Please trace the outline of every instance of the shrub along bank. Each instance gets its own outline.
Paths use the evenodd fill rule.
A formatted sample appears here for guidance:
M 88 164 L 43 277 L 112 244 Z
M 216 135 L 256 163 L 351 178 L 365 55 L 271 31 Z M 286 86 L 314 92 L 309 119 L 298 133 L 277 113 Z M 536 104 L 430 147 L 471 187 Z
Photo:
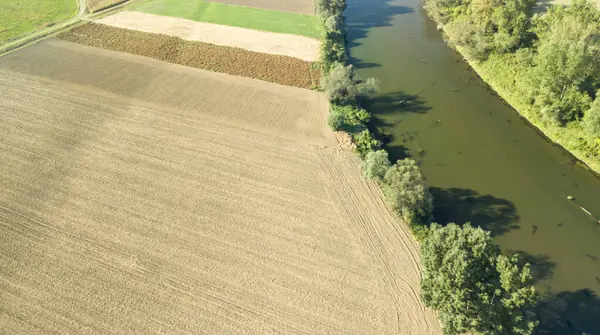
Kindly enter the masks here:
M 535 13 L 534 8 L 536 2 L 532 0 L 493 0 L 489 1 L 471 0 L 425 0 L 425 9 L 444 29 L 450 43 L 457 47 L 483 79 L 493 87 L 501 96 L 552 140 L 560 144 L 596 172 L 600 174 L 600 102 L 598 96 L 600 87 L 600 11 L 595 3 L 587 0 L 574 0 L 571 6 L 552 6 L 544 13 Z
M 345 46 L 345 26 L 343 12 L 346 6 L 345 0 L 316 0 L 316 11 L 324 30 L 321 54 L 321 86 L 330 101 L 329 125 L 336 131 L 345 131 L 351 136 L 363 161 L 363 175 L 379 184 L 390 206 L 404 222 L 408 223 L 415 238 L 421 242 L 421 256 L 423 268 L 421 287 L 421 297 L 426 305 L 438 311 L 445 334 L 458 334 L 468 332 L 475 332 L 483 334 L 532 334 L 538 323 L 532 310 L 537 298 L 528 264 L 520 265 L 517 257 L 509 258 L 500 254 L 499 248 L 493 244 L 489 232 L 466 225 L 462 228 L 454 224 L 443 227 L 432 223 L 432 198 L 427 184 L 414 160 L 410 159 L 399 160 L 392 165 L 380 141 L 376 139 L 367 127 L 372 115 L 362 107 L 362 103 L 377 93 L 378 83 L 373 79 L 363 80 L 357 77 L 352 66 L 348 64 Z

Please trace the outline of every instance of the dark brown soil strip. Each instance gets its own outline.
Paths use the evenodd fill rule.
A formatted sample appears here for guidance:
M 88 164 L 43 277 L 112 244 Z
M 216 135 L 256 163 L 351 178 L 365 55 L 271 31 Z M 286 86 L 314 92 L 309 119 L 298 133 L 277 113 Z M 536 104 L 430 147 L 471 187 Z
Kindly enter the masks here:
M 220 46 L 194 41 L 186 41 L 176 37 L 142 32 L 107 26 L 99 24 L 90 23 L 60 34 L 58 38 L 71 42 L 117 51 L 134 54 L 192 67 L 239 76 L 248 77 L 290 86 L 305 88 L 317 88 L 319 75 L 318 70 L 312 68 L 312 63 L 290 57 L 253 52 L 238 48 Z

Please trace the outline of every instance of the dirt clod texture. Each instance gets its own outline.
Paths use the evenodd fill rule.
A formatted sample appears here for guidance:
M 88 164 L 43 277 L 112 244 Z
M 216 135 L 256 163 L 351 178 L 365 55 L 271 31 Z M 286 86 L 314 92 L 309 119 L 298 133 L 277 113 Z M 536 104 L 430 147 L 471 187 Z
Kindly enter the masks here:
M 441 334 L 434 313 L 422 305 L 419 296 L 419 255 L 417 246 L 407 230 L 387 209 L 378 186 L 362 179 L 357 156 L 341 149 L 325 122 L 327 105 L 322 93 L 172 64 L 153 59 L 55 40 L 48 40 L 0 58 L 0 283 L 2 331 L 9 334 L 98 334 L 249 334 L 272 333 L 297 334 Z
M 318 87 L 319 70 L 313 67 L 311 62 L 304 61 L 291 57 L 254 52 L 238 48 L 216 45 L 193 41 L 186 41 L 180 38 L 107 26 L 100 24 L 90 23 L 76 28 L 57 36 L 61 39 L 68 41 L 152 58 L 168 62 L 207 70 L 258 79 L 285 85 L 304 88 L 311 88 Z

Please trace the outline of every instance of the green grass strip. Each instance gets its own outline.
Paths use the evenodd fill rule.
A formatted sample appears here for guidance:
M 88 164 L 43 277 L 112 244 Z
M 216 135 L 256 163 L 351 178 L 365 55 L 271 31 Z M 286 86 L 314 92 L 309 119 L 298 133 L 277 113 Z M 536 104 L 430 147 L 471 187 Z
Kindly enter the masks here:
M 59 23 L 75 16 L 78 10 L 78 4 L 77 0 L 0 0 L 0 44 L 17 37 L 36 31 L 49 25 Z
M 316 38 L 321 36 L 318 20 L 317 16 L 281 12 L 254 8 L 216 3 L 199 0 L 155 0 L 130 9 L 132 10 L 159 15 L 183 18 L 195 21 L 212 23 L 246 28 L 258 30 L 299 35 Z

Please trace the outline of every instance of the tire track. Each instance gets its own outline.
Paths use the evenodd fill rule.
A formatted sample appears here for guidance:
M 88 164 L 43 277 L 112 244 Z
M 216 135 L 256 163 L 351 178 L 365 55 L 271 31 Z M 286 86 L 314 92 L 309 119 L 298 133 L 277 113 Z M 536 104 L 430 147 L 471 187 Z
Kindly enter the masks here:
M 329 188 L 337 201 L 337 205 L 341 212 L 346 214 L 356 233 L 366 245 L 367 252 L 380 269 L 382 278 L 393 296 L 398 316 L 397 332 L 403 334 L 429 334 L 440 333 L 439 324 L 433 312 L 425 308 L 420 301 L 419 292 L 420 269 L 418 259 L 416 255 L 416 241 L 410 242 L 406 239 L 411 238 L 407 230 L 401 230 L 397 228 L 400 223 L 394 218 L 383 202 L 381 193 L 374 190 L 375 186 L 363 180 L 357 163 L 355 157 L 346 157 L 347 153 L 335 149 L 320 147 L 315 147 L 315 151 L 330 187 Z M 404 254 L 401 260 L 397 256 Z M 390 237 L 391 232 L 394 236 Z

